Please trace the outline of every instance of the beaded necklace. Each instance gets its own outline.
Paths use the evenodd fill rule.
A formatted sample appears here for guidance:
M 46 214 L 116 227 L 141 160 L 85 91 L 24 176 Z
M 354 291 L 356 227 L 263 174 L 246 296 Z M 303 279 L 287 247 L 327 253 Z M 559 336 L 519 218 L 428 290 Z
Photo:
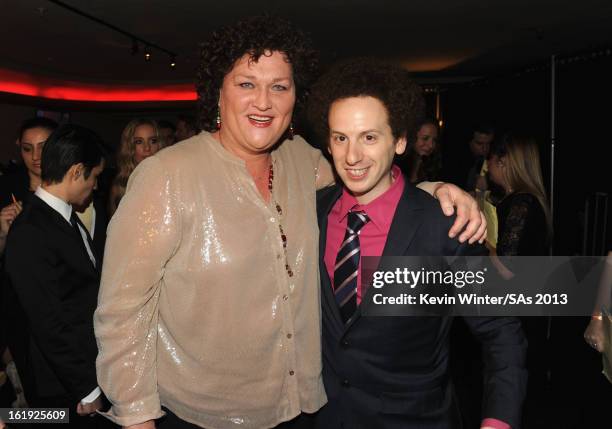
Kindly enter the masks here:
M 293 272 L 289 264 L 288 258 L 287 247 L 287 238 L 285 234 L 281 223 L 282 213 L 282 209 L 280 205 L 273 197 L 273 182 L 274 176 L 273 163 L 271 163 L 269 167 L 268 184 L 268 189 L 270 193 L 271 200 L 274 204 L 276 209 L 279 216 L 279 230 L 283 246 L 284 253 L 285 259 L 285 268 L 289 277 L 293 277 Z

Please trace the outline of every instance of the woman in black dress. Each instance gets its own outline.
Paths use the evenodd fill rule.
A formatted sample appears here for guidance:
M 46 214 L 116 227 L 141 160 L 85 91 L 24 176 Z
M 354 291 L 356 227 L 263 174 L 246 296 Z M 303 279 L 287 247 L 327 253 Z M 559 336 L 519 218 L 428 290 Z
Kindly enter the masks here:
M 490 180 L 503 189 L 503 197 L 497 206 L 498 236 L 496 248 L 490 248 L 491 258 L 503 277 L 509 279 L 514 277 L 512 270 L 512 256 L 545 256 L 549 254 L 549 248 L 552 232 L 549 204 L 543 184 L 538 147 L 534 139 L 505 136 L 493 144 L 488 161 L 488 172 Z M 547 319 L 543 317 L 522 317 L 523 328 L 528 339 L 527 366 L 529 374 L 528 397 L 536 398 L 540 396 L 547 384 L 547 375 L 550 368 L 550 348 L 547 331 Z M 534 412 L 541 412 L 536 409 L 530 410 L 528 406 L 537 402 L 527 398 L 526 418 Z M 503 263 L 496 256 L 503 256 Z
M 504 196 L 497 206 L 498 228 L 498 236 L 496 252 L 499 256 L 539 256 L 547 255 L 552 231 L 548 201 L 544 187 L 540 164 L 538 147 L 534 140 L 505 136 L 493 145 L 488 163 L 489 178 L 503 189 Z

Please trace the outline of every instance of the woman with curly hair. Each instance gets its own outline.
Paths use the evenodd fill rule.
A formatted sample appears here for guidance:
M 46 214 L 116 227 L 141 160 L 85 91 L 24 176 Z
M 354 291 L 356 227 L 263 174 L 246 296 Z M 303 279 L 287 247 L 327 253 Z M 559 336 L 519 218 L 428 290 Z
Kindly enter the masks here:
M 293 133 L 294 108 L 302 104 L 317 66 L 316 54 L 307 38 L 287 21 L 271 17 L 253 17 L 214 32 L 203 48 L 197 84 L 202 132 L 143 161 L 132 174 L 123 201 L 110 224 L 95 326 L 99 346 L 98 373 L 100 385 L 113 404 L 109 418 L 127 428 L 146 428 L 161 427 L 258 428 L 307 426 L 308 417 L 294 419 L 302 412 L 315 413 L 326 401 L 321 376 L 320 323 L 318 261 L 318 232 L 315 205 L 315 190 L 333 182 L 331 167 L 322 154 Z M 467 212 L 472 201 L 459 191 L 457 202 Z M 471 211 L 476 221 L 466 235 L 471 236 L 480 225 L 480 213 Z M 440 196 L 455 188 L 445 187 Z
M 109 204 L 109 215 L 112 216 L 116 210 L 122 197 L 125 193 L 128 180 L 135 168 L 140 162 L 156 153 L 162 148 L 163 141 L 160 137 L 159 128 L 156 121 L 148 118 L 135 118 L 127 124 L 122 133 L 120 146 L 117 155 L 117 164 L 118 172 L 113 182 L 110 193 Z

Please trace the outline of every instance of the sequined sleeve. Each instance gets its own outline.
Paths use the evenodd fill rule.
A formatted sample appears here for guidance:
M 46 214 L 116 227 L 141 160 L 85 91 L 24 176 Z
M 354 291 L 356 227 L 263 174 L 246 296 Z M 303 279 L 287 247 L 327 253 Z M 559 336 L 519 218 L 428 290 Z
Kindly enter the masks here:
M 109 225 L 98 305 L 94 318 L 95 332 L 98 344 L 97 373 L 99 384 L 113 405 L 107 416 L 119 425 L 128 426 L 163 416 L 157 389 L 156 348 L 158 317 L 158 303 L 160 288 L 163 283 L 164 267 L 178 246 L 180 229 L 176 193 L 170 175 L 165 172 L 159 159 L 153 157 L 142 162 L 132 175 L 128 184 L 127 191 Z

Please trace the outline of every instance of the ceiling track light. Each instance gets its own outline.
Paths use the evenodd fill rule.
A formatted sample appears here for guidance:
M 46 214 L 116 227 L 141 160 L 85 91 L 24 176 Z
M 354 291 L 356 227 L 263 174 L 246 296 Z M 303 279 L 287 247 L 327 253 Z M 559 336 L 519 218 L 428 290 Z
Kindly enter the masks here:
M 170 67 L 175 69 L 176 63 L 176 53 L 150 41 L 144 39 L 128 31 L 108 22 L 72 6 L 60 0 L 47 0 L 51 3 L 55 4 L 55 5 L 96 23 L 127 37 L 132 41 L 131 51 L 132 55 L 137 55 L 140 51 L 140 46 L 144 47 L 145 51 L 144 55 L 145 61 L 150 61 L 152 56 L 151 50 L 156 50 L 164 53 L 170 56 L 171 60 Z M 38 8 L 40 16 L 46 14 L 46 8 Z

